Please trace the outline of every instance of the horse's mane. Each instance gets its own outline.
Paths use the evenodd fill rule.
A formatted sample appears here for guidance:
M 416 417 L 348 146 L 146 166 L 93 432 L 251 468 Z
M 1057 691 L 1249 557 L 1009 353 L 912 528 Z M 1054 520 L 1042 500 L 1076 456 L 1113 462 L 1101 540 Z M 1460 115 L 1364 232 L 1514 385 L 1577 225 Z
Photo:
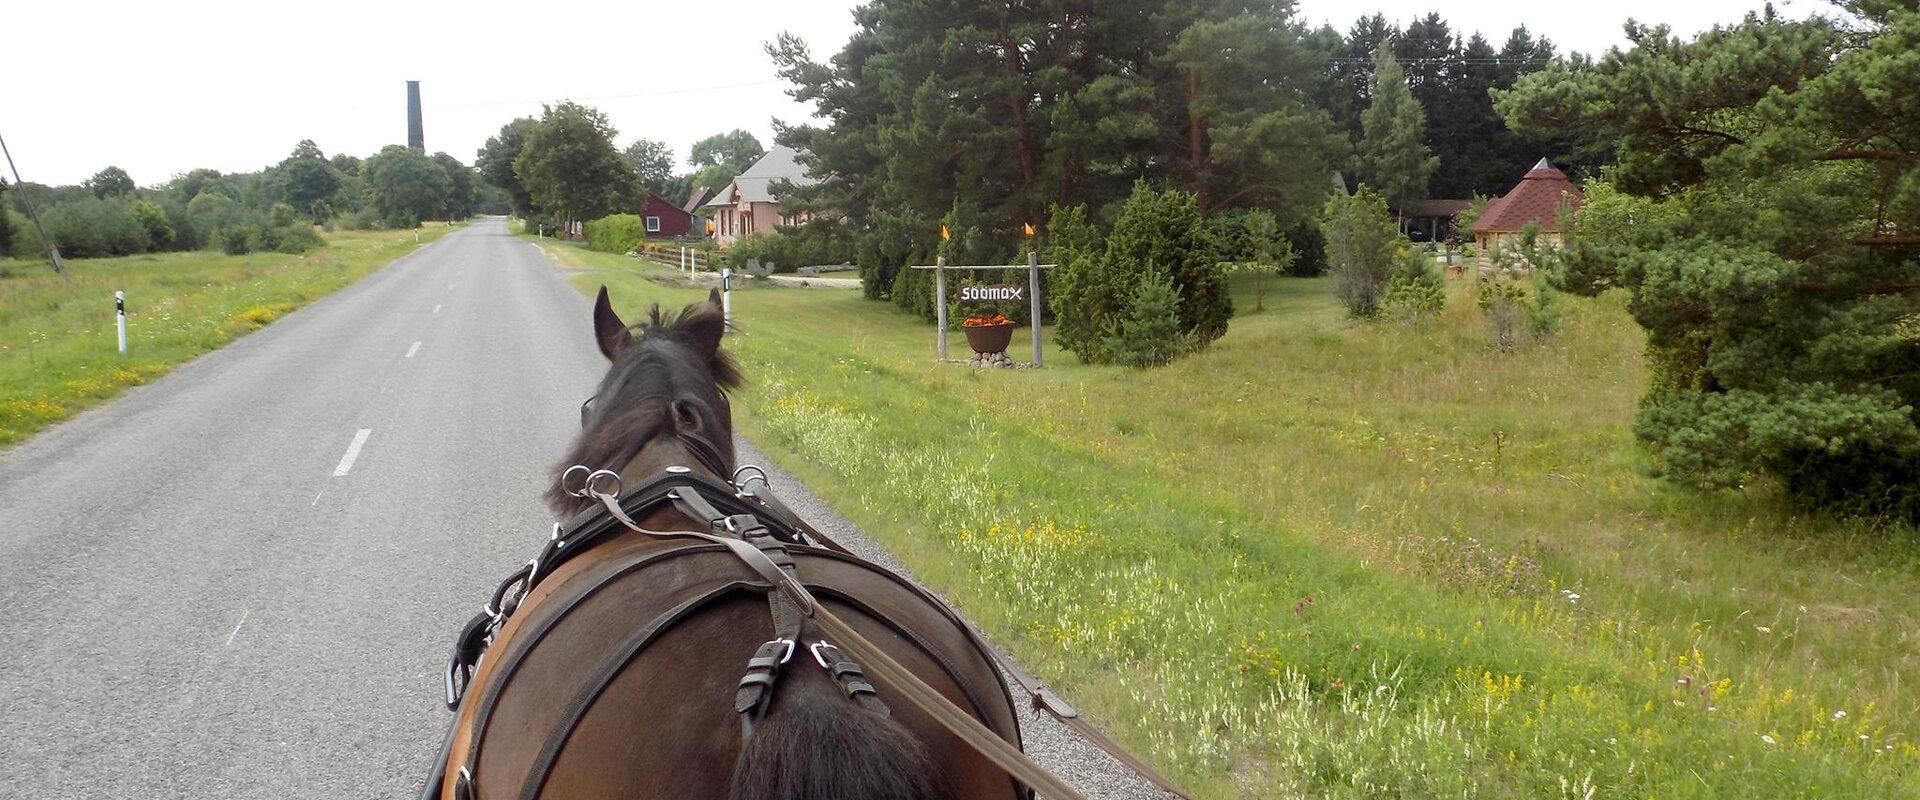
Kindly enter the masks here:
M 650 304 L 645 321 L 627 328 L 634 336 L 633 346 L 609 368 L 593 399 L 593 409 L 564 459 L 556 466 L 554 483 L 545 494 L 546 503 L 560 517 L 570 516 L 592 502 L 569 495 L 560 486 L 559 475 L 576 463 L 595 469 L 620 470 L 649 443 L 665 435 L 697 440 L 723 457 L 729 466 L 733 459 L 730 409 L 725 392 L 741 385 L 742 377 L 735 360 L 717 346 L 726 324 L 720 310 L 707 302 L 688 306 L 677 314 L 662 311 L 657 304 Z

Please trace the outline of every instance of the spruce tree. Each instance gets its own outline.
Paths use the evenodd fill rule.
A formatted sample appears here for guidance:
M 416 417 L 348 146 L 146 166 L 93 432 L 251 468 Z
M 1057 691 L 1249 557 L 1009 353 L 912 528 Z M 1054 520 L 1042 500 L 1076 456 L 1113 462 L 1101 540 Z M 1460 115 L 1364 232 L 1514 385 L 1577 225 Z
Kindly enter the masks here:
M 1427 197 L 1427 183 L 1438 163 L 1425 143 L 1425 115 L 1406 83 L 1400 64 L 1389 49 L 1383 47 L 1375 52 L 1371 102 L 1361 117 L 1362 135 L 1356 159 L 1356 173 L 1359 180 L 1379 192 L 1391 207 L 1398 210 Z

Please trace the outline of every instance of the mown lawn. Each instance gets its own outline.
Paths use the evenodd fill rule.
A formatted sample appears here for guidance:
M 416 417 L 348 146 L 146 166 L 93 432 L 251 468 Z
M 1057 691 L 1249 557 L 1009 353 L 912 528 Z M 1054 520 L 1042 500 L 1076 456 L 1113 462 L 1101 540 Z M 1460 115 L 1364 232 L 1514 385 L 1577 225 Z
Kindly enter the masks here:
M 1617 297 L 1566 300 L 1562 329 L 1548 340 L 1505 355 L 1489 348 L 1470 297 L 1456 285 L 1443 317 L 1416 326 L 1346 321 L 1320 280 L 1279 280 L 1257 314 L 1243 284 L 1231 332 L 1207 350 L 1156 372 L 1087 366 L 1052 350 L 1045 371 L 984 371 L 934 363 L 932 328 L 855 292 L 756 286 L 734 293 L 738 334 L 728 339 L 750 381 L 736 404 L 738 423 L 1105 725 L 1210 797 L 1920 797 L 1920 691 L 1920 550 L 1914 530 L 1798 515 L 1768 487 L 1708 496 L 1660 483 L 1629 431 L 1642 380 L 1641 337 Z M 583 292 L 606 282 L 628 315 L 654 300 L 679 305 L 704 293 L 650 282 L 632 260 L 566 248 Z
M 341 232 L 327 234 L 328 245 L 305 255 L 266 253 L 231 256 L 209 251 L 151 254 L 117 258 L 67 260 L 71 280 L 63 280 L 43 263 L 0 260 L 0 447 L 21 441 L 41 429 L 165 373 L 178 364 L 220 346 L 365 275 L 416 248 L 413 231 Z M 122 357 L 117 351 L 113 292 L 127 293 L 129 353 Z M 452 228 L 436 224 L 420 231 L 420 242 L 428 242 Z

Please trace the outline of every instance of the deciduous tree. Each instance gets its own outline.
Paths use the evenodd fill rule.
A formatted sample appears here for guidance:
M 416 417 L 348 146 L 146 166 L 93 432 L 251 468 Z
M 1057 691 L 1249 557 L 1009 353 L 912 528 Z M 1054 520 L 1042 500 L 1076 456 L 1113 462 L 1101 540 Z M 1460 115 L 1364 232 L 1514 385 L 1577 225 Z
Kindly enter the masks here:
M 765 154 L 765 148 L 757 138 L 748 131 L 736 129 L 732 131 L 707 137 L 692 145 L 689 155 L 689 163 L 695 166 L 732 165 L 738 171 L 745 169 Z M 640 169 L 641 165 L 636 161 L 635 168 Z
M 330 202 L 341 187 L 340 177 L 332 165 L 312 140 L 302 140 L 287 159 L 283 160 L 277 167 L 286 201 L 300 213 L 317 222 L 327 219 L 334 212 Z
M 419 222 L 441 216 L 450 181 L 445 171 L 431 158 L 406 146 L 390 144 L 364 163 L 362 171 L 372 206 L 388 227 L 409 228 L 417 226 Z
M 84 181 L 83 186 L 97 197 L 102 199 L 132 194 L 137 187 L 127 172 L 116 166 L 108 166 Z
M 494 136 L 489 138 L 478 152 L 476 166 L 483 179 L 506 192 L 513 213 L 523 218 L 531 218 L 539 213 L 530 194 L 515 171 L 514 164 L 522 152 L 528 132 L 538 125 L 539 121 L 530 117 L 521 117 L 508 123 Z
M 664 195 L 669 183 L 672 179 L 674 162 L 672 151 L 664 142 L 643 138 L 634 140 L 621 153 L 636 171 L 645 190 Z M 684 199 L 668 197 L 673 200 Z
M 563 102 L 546 110 L 539 123 L 526 133 L 522 151 L 514 162 L 514 172 L 538 207 L 565 220 L 584 221 L 628 210 L 639 200 L 639 184 L 634 170 L 613 145 L 616 131 L 603 112 L 577 103 Z

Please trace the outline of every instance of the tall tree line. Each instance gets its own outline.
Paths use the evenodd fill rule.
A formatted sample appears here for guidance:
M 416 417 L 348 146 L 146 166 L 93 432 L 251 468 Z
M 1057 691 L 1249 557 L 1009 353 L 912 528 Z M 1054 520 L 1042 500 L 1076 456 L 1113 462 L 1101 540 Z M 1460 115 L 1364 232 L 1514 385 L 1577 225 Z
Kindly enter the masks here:
M 1463 36 L 1434 12 L 1398 28 L 1379 14 L 1359 18 L 1344 35 L 1325 26 L 1307 38 L 1331 66 L 1318 98 L 1354 140 L 1363 138 L 1362 118 L 1372 101 L 1375 55 L 1383 49 L 1390 52 L 1405 74 L 1406 85 L 1425 114 L 1427 146 L 1439 161 L 1426 187 L 1425 196 L 1464 199 L 1475 195 L 1492 196 L 1505 192 L 1538 158 L 1549 157 L 1558 162 L 1583 163 L 1594 157 L 1572 151 L 1568 140 L 1527 140 L 1511 130 L 1494 108 L 1491 92 L 1511 88 L 1520 77 L 1553 64 L 1560 58 L 1551 40 L 1535 36 L 1523 26 L 1514 28 L 1497 49 L 1478 32 Z
M 1306 27 L 1286 1 L 1230 2 L 1223 0 L 1012 0 L 984 4 L 954 0 L 875 0 L 855 10 L 856 32 L 840 50 L 824 60 L 796 37 L 783 36 L 767 47 L 793 98 L 816 105 L 823 122 L 781 128 L 776 139 L 795 148 L 824 183 L 793 195 L 798 203 L 858 229 L 862 260 L 923 257 L 929 233 L 946 219 L 972 258 L 1005 257 L 1020 245 L 1022 223 L 1041 223 L 1052 205 L 1087 204 L 1100 220 L 1111 221 L 1137 178 L 1193 192 L 1203 215 L 1244 207 L 1269 210 L 1288 228 L 1311 218 L 1333 187 L 1335 172 L 1353 173 L 1364 111 L 1372 104 L 1373 57 L 1384 48 L 1402 64 L 1414 104 L 1425 111 L 1425 132 L 1412 138 L 1438 159 L 1430 180 L 1399 194 L 1407 199 L 1499 193 L 1546 152 L 1513 136 L 1493 109 L 1489 93 L 1556 58 L 1551 44 L 1518 28 L 1498 51 L 1479 35 L 1460 38 L 1435 14 L 1398 29 L 1377 16 L 1360 19 L 1348 33 Z M 1418 165 L 1427 157 L 1417 152 L 1398 161 Z

